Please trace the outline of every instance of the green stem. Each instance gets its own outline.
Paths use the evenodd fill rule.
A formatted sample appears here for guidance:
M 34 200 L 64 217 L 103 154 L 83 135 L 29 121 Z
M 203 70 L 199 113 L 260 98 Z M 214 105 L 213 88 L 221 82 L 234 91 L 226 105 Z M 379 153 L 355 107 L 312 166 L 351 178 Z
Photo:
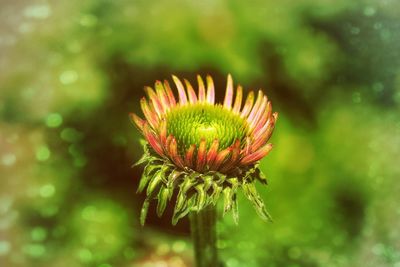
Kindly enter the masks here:
M 218 254 L 216 244 L 217 240 L 216 225 L 216 207 L 208 207 L 198 212 L 191 212 L 190 216 L 192 237 L 193 238 L 195 257 L 196 267 L 219 267 Z

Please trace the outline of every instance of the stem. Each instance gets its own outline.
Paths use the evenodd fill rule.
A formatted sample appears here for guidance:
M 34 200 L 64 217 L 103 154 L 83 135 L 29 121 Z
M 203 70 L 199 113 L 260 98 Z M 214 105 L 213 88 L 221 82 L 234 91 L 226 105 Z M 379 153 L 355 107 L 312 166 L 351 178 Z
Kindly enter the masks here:
M 195 211 L 190 213 L 191 229 L 194 245 L 196 267 L 219 267 L 218 255 L 217 250 L 216 243 L 217 239 L 216 230 L 216 208 L 210 206 L 198 212 Z

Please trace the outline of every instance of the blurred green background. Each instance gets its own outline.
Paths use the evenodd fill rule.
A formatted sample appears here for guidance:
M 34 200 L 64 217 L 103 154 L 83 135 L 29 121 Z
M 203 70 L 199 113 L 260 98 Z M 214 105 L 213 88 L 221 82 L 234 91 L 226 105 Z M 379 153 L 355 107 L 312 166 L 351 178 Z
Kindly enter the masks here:
M 227 267 L 371 266 L 400 267 L 400 2 L 395 0 L 356 1 L 336 0 L 261 1 L 119 0 L 52 1 L 38 0 L 1 0 L 0 5 L 0 266 L 79 267 L 192 266 L 192 252 L 187 218 L 174 227 L 170 226 L 171 212 L 159 219 L 152 208 L 145 228 L 138 226 L 138 212 L 144 197 L 135 193 L 142 169 L 130 167 L 141 155 L 138 131 L 129 123 L 128 112 L 141 113 L 138 105 L 145 85 L 152 85 L 156 79 L 169 79 L 172 73 L 195 82 L 195 74 L 212 74 L 220 101 L 224 91 L 227 72 L 248 90 L 264 88 L 280 117 L 273 137 L 274 151 L 260 163 L 269 180 L 269 187 L 259 188 L 275 223 L 263 223 L 246 200 L 240 195 L 240 223 L 236 227 L 229 215 L 220 219 L 218 245 Z

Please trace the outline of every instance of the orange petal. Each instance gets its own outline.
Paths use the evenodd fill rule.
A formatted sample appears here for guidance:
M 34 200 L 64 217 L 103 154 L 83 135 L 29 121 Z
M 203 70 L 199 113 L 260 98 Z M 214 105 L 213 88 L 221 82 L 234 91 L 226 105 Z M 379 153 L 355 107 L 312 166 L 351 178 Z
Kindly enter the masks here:
M 155 86 L 155 90 L 156 88 L 157 95 L 163 107 L 163 110 L 164 112 L 168 110 L 170 106 L 169 99 L 166 93 L 163 85 L 160 81 L 156 81 Z
M 143 128 L 143 132 L 146 139 L 151 146 L 155 151 L 157 153 L 162 156 L 164 156 L 163 150 L 161 145 L 155 134 L 151 131 L 149 124 L 145 123 L 144 127 Z
M 143 129 L 143 127 L 145 123 L 145 120 L 142 119 L 135 114 L 133 113 L 129 113 L 129 116 L 132 121 L 142 133 Z
M 201 172 L 203 169 L 205 165 L 207 158 L 206 150 L 207 148 L 207 144 L 205 139 L 203 137 L 200 142 L 199 147 L 197 154 L 197 160 L 196 169 Z
M 153 111 L 145 98 L 143 97 L 140 101 L 140 103 L 143 113 L 144 114 L 147 121 L 149 122 L 152 127 L 152 128 L 156 128 L 158 124 L 158 118 L 157 114 Z
M 208 151 L 207 156 L 207 165 L 210 166 L 212 165 L 218 153 L 219 141 L 218 139 L 215 139 L 211 145 Z
M 186 153 L 185 160 L 185 162 L 186 166 L 193 169 L 194 163 L 193 163 L 195 148 L 196 150 L 196 145 L 194 144 L 192 144 L 189 148 Z
M 183 161 L 178 153 L 177 143 L 175 138 L 173 136 L 172 139 L 169 145 L 169 155 L 172 160 L 178 167 L 183 168 L 184 168 Z
M 170 106 L 172 107 L 176 105 L 176 100 L 173 93 L 168 81 L 166 80 L 164 80 L 164 87 L 169 100 Z
M 145 90 L 148 95 L 148 96 L 152 103 L 155 110 L 159 117 L 164 113 L 164 109 L 157 95 L 151 87 L 145 87 Z

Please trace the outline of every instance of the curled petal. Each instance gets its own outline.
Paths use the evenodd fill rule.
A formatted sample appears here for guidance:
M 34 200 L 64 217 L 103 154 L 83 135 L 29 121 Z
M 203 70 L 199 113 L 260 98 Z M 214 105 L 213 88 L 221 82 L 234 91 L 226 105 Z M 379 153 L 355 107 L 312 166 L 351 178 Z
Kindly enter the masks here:
M 135 114 L 134 113 L 130 113 L 129 116 L 133 123 L 137 126 L 140 131 L 143 131 L 143 127 L 145 123 L 146 122 Z
M 205 165 L 207 159 L 206 148 L 206 141 L 204 138 L 200 141 L 199 148 L 197 154 L 197 162 L 196 167 L 198 171 L 202 171 Z
M 201 102 L 205 101 L 205 86 L 203 80 L 200 75 L 197 75 L 198 87 L 198 93 L 199 101 Z
M 252 153 L 246 156 L 242 159 L 240 163 L 243 165 L 247 165 L 255 162 L 258 161 L 267 155 L 272 149 L 272 144 L 267 144 L 255 152 Z
M 196 150 L 196 145 L 194 144 L 192 144 L 189 148 L 186 153 L 185 159 L 185 163 L 187 167 L 193 168 L 194 163 L 193 163 L 195 148 Z
M 184 81 L 186 85 L 187 90 L 187 94 L 189 98 L 189 102 L 192 103 L 192 104 L 197 102 L 197 97 L 195 91 L 194 91 L 192 86 L 188 80 L 184 79 Z
M 254 92 L 252 91 L 251 90 L 247 97 L 243 108 L 241 112 L 241 116 L 242 118 L 246 117 L 249 113 L 253 105 L 254 99 Z
M 158 117 L 157 115 L 152 109 L 144 97 L 140 100 L 141 107 L 147 121 L 148 121 L 152 128 L 156 128 L 158 124 Z
M 184 87 L 181 81 L 174 75 L 172 75 L 174 81 L 177 87 L 179 96 L 179 101 L 181 105 L 183 105 L 187 103 L 187 97 L 185 92 Z
M 233 82 L 232 77 L 229 73 L 227 80 L 226 92 L 224 102 L 224 107 L 228 109 L 231 109 L 232 102 L 233 96 Z
M 218 152 L 219 144 L 219 140 L 217 139 L 215 139 L 211 145 L 208 151 L 207 156 L 207 165 L 210 166 L 212 165 L 217 156 Z
M 247 119 L 250 124 L 252 120 L 253 120 L 255 115 L 260 107 L 263 99 L 263 94 L 261 90 L 259 90 L 256 102 L 255 103 Z
M 160 81 L 156 81 L 155 86 L 156 91 L 158 98 L 160 101 L 163 107 L 164 112 L 169 109 L 170 106 L 169 99 L 166 93 L 162 83 Z
M 177 143 L 175 138 L 173 137 L 172 137 L 169 145 L 168 152 L 169 150 L 169 155 L 171 159 L 178 167 L 183 168 L 184 168 L 184 166 L 183 161 L 178 153 Z
M 155 134 L 152 132 L 148 124 L 146 123 L 143 128 L 143 132 L 146 139 L 151 146 L 159 155 L 164 156 L 163 150 L 161 145 Z
M 168 81 L 166 80 L 164 80 L 164 85 L 165 91 L 168 97 L 169 101 L 171 107 L 174 107 L 176 104 L 176 100 L 173 93 Z
M 148 95 L 148 96 L 152 103 L 155 110 L 159 117 L 164 113 L 164 108 L 161 103 L 157 95 L 151 87 L 145 87 L 145 90 Z
M 242 87 L 239 85 L 237 88 L 235 101 L 234 104 L 233 108 L 233 112 L 238 113 L 239 113 L 241 107 L 243 91 Z
M 264 96 L 260 106 L 259 107 L 254 116 L 255 117 L 251 119 L 250 124 L 250 128 L 253 132 L 255 130 L 255 126 L 260 120 L 260 119 L 266 108 L 267 104 L 268 101 L 266 96 Z
M 207 80 L 207 99 L 208 103 L 213 104 L 214 104 L 215 100 L 215 92 L 214 83 L 212 77 L 209 75 L 208 74 L 206 78 Z
M 159 134 L 160 138 L 160 141 L 164 148 L 166 148 L 167 131 L 167 123 L 165 119 L 162 119 L 160 123 L 160 130 Z
M 231 149 L 230 148 L 226 148 L 218 153 L 212 165 L 211 167 L 210 165 L 210 169 L 214 170 L 218 170 L 221 165 L 228 159 L 231 153 Z

